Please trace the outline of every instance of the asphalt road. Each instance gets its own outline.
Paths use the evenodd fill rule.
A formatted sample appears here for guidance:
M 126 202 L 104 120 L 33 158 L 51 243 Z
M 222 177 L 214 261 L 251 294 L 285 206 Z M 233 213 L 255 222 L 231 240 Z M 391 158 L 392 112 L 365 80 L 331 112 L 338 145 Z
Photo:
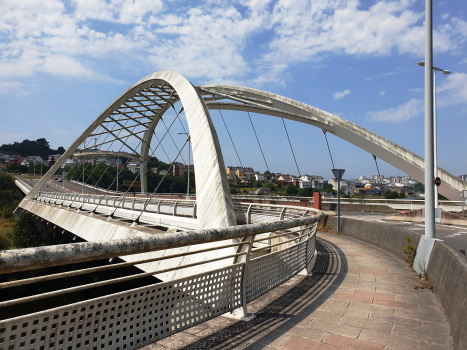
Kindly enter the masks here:
M 444 241 L 448 244 L 464 253 L 464 255 L 467 251 L 467 226 L 456 226 L 436 224 L 436 237 Z M 425 226 L 423 223 L 416 223 L 400 221 L 389 221 L 381 220 L 385 217 L 392 216 L 392 214 L 365 213 L 357 212 L 341 212 L 341 216 L 356 219 L 382 222 L 390 224 L 397 227 L 403 227 L 407 229 L 412 230 L 421 234 L 424 234 Z
M 62 192 L 66 191 L 68 192 L 81 193 L 83 189 L 83 186 L 66 180 L 64 182 L 60 182 L 52 180 L 48 180 L 48 186 L 43 186 L 42 191 L 47 192 Z M 32 186 L 35 186 L 39 180 L 33 179 L 24 179 L 23 181 Z M 84 186 L 84 193 L 89 193 L 90 188 Z M 98 191 L 101 193 L 103 191 Z

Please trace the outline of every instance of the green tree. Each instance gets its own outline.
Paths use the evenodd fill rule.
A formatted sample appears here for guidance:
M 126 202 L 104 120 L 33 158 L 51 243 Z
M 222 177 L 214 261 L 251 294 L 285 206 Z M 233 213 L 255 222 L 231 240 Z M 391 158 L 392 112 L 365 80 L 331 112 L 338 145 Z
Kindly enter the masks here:
M 34 219 L 31 213 L 23 211 L 20 215 L 20 217 L 13 229 L 13 243 L 16 248 L 36 247 L 44 244 L 43 239 L 41 232 L 37 228 Z
M 286 193 L 289 195 L 296 195 L 299 191 L 298 187 L 294 186 L 296 185 L 290 184 L 286 187 Z
M 404 191 L 403 191 L 399 193 L 399 198 L 402 198 L 400 199 L 406 198 L 406 196 Z

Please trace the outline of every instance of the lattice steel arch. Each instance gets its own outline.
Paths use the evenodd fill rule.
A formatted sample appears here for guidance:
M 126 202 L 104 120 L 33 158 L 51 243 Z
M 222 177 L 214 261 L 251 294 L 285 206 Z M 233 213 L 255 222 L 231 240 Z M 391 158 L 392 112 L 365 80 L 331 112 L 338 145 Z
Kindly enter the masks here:
M 251 112 L 285 118 L 318 127 L 372 154 L 390 164 L 424 184 L 424 175 L 425 163 L 423 158 L 388 140 L 349 121 L 317 108 L 295 100 L 268 92 L 246 87 L 227 85 L 207 85 L 198 87 L 198 91 L 204 98 L 209 109 L 233 110 Z M 467 183 L 442 168 L 438 168 L 438 174 L 442 181 L 439 192 L 451 200 L 462 200 L 460 192 L 467 189 Z
M 234 210 L 227 179 L 225 167 L 217 135 L 211 116 L 205 103 L 195 88 L 188 80 L 178 73 L 173 71 L 160 71 L 145 77 L 129 88 L 102 112 L 73 143 L 26 197 L 27 200 L 33 198 L 41 188 L 90 136 L 111 135 L 111 140 L 105 140 L 93 145 L 83 146 L 80 151 L 89 151 L 96 147 L 116 141 L 123 143 L 133 154 L 132 158 L 139 158 L 142 163 L 146 163 L 153 134 L 155 129 L 165 112 L 177 102 L 181 102 L 185 113 L 190 133 L 193 150 L 193 160 L 196 171 L 196 182 L 198 229 L 218 228 L 236 225 Z M 140 140 L 141 147 L 138 151 L 124 141 L 127 134 Z M 147 166 L 141 173 L 142 191 L 147 191 Z M 121 123 L 131 121 L 133 129 Z M 107 123 L 113 123 L 114 129 L 107 128 Z M 120 136 L 118 132 L 124 131 L 124 136 Z

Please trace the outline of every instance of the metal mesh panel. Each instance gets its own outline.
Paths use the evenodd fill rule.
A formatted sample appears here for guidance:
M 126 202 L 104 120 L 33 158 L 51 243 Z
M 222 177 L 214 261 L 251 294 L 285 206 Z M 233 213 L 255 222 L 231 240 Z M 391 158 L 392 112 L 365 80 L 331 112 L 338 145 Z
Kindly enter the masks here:
M 307 257 L 306 261 L 307 265 L 312 259 L 314 255 L 315 251 L 316 239 L 316 235 L 313 235 L 307 242 Z
M 283 283 L 292 277 L 305 267 L 306 263 L 306 249 L 307 241 L 301 243 L 285 249 L 251 260 L 248 266 L 246 291 L 247 295 L 247 302 L 252 301 Z
M 117 349 L 135 349 L 225 313 L 241 306 L 241 280 L 244 263 L 198 275 L 145 287 L 91 300 L 5 321 L 0 321 L 0 350 L 24 349 Z

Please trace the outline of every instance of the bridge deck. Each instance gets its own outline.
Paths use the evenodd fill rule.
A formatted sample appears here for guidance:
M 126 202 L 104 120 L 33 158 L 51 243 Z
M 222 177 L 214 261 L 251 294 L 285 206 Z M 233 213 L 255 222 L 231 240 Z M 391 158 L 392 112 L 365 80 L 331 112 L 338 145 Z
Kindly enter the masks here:
M 313 276 L 308 277 L 298 276 L 250 304 L 249 311 L 257 314 L 257 318 L 247 324 L 227 318 L 219 317 L 144 347 L 145 350 L 169 349 L 337 349 L 450 349 L 452 341 L 448 322 L 434 294 L 423 286 L 415 273 L 409 270 L 404 262 L 385 252 L 355 239 L 320 232 L 318 248 L 319 253 Z

